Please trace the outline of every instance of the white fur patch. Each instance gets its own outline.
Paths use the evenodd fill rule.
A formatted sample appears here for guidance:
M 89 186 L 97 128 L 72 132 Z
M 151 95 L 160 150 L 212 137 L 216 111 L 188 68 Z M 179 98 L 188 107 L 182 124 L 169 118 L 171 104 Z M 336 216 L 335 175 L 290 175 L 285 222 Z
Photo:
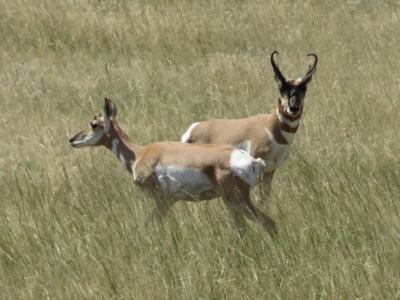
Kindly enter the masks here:
M 117 139 L 113 139 L 112 142 L 112 151 L 114 155 L 118 157 L 118 153 L 117 148 L 118 148 L 119 140 Z
M 278 109 L 276 109 L 276 114 L 280 122 L 288 125 L 293 128 L 297 127 L 299 125 L 300 121 L 300 119 L 299 119 L 292 121 L 286 118 L 280 113 Z
M 281 133 L 285 139 L 286 139 L 289 144 L 291 144 L 293 141 L 295 133 L 292 133 L 281 130 Z
M 119 155 L 119 158 L 123 166 L 126 170 L 128 170 L 127 166 L 127 162 L 125 158 L 121 152 Z
M 249 141 L 245 141 L 241 143 L 236 145 L 227 145 L 227 146 L 243 150 L 247 152 L 248 153 L 250 153 L 251 146 L 251 142 Z
M 266 162 L 265 160 L 266 166 L 267 167 L 263 169 L 263 172 L 270 172 L 276 169 L 283 164 L 286 159 L 288 158 L 290 149 L 290 144 L 280 144 L 276 141 L 274 137 L 268 128 L 265 128 L 266 132 L 268 133 L 270 145 L 270 152 L 268 156 L 268 160 Z
M 194 123 L 193 123 L 189 128 L 183 135 L 181 139 L 182 144 L 183 143 L 187 143 L 190 138 L 191 134 L 191 132 L 195 126 L 196 126 L 200 123 L 198 122 Z
M 252 187 L 256 184 L 256 180 L 261 170 L 265 165 L 261 159 L 255 159 L 246 152 L 242 150 L 234 150 L 231 155 L 230 160 L 230 165 L 234 173 L 241 178 L 248 184 Z
M 113 139 L 112 142 L 112 151 L 115 156 L 120 160 L 124 168 L 127 170 L 127 162 L 124 156 L 123 157 L 123 153 L 118 153 L 118 146 L 120 141 L 117 139 Z
M 140 159 L 137 159 L 134 164 L 132 170 L 132 174 L 134 182 L 135 181 L 137 180 L 137 176 L 136 169 L 138 163 Z
M 155 169 L 156 178 L 159 182 L 162 189 L 163 193 L 172 197 L 176 199 L 189 199 L 194 197 L 199 196 L 204 192 L 214 189 L 213 185 L 207 176 L 198 169 L 179 167 L 181 166 L 165 166 L 157 165 Z
M 89 133 L 84 136 L 80 137 L 73 141 L 72 145 L 75 147 L 79 147 L 92 146 L 96 144 L 102 137 L 103 136 L 103 132 L 99 131 L 95 132 L 91 131 Z

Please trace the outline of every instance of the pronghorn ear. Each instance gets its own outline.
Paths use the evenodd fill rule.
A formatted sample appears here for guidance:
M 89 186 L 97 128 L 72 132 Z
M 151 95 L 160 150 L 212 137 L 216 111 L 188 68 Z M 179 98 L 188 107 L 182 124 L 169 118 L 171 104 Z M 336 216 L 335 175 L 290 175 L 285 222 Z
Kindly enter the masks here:
M 117 113 L 117 108 L 115 104 L 114 104 L 112 100 L 105 98 L 104 113 L 104 129 L 105 133 L 108 133 L 110 129 L 110 122 L 111 120 L 115 120 Z
M 114 104 L 112 100 L 105 98 L 105 104 L 104 109 L 105 117 L 111 119 L 115 119 L 117 114 L 117 108 L 115 104 Z

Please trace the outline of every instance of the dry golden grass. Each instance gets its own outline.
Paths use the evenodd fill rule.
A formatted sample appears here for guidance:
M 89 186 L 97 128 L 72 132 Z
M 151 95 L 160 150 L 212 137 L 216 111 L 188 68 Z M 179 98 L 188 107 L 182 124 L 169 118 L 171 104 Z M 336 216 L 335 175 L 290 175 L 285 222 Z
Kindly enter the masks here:
M 79 1 L 49 1 L 0 1 L 0 99 L 2 107 L 0 124 L 0 299 L 381 299 L 400 299 L 400 294 L 400 206 L 400 163 L 399 114 L 400 58 L 398 1 L 237 1 Z M 290 158 L 275 176 L 274 194 L 265 208 L 278 223 L 280 236 L 274 241 L 256 224 L 251 224 L 243 242 L 237 239 L 227 212 L 219 200 L 196 204 L 179 204 L 171 211 L 165 228 L 155 225 L 147 229 L 141 226 L 154 203 L 138 191 L 115 158 L 104 149 L 73 150 L 67 140 L 89 122 L 93 114 L 101 112 L 104 97 L 111 97 L 119 107 L 119 123 L 137 143 L 144 144 L 160 140 L 179 140 L 191 122 L 213 118 L 243 117 L 273 110 L 279 93 L 268 60 L 272 50 L 279 50 L 279 66 L 288 77 L 303 76 L 311 60 L 305 55 L 312 52 L 319 55 L 319 65 L 306 97 L 305 112 Z

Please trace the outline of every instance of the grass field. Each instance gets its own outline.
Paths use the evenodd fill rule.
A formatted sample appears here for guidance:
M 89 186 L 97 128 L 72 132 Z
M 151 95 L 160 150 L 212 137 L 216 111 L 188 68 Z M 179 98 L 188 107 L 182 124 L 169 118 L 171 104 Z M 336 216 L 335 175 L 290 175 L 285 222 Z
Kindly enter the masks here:
M 399 1 L 278 1 L 200 0 L 166 1 L 0 0 L 0 7 L 0 224 L 0 299 L 400 299 L 400 96 L 400 33 Z M 144 145 L 155 141 L 178 140 L 192 122 L 214 118 L 234 118 L 272 112 L 279 96 L 268 55 L 278 49 L 277 61 L 286 77 L 302 77 L 312 61 L 306 54 L 315 52 L 319 57 L 318 69 L 308 88 L 302 120 L 289 160 L 276 172 L 272 196 L 263 208 L 278 222 L 279 236 L 273 241 L 258 224 L 249 223 L 249 229 L 243 240 L 238 240 L 222 200 L 198 203 L 180 203 L 171 210 L 164 228 L 157 224 L 144 229 L 143 222 L 155 202 L 141 194 L 115 157 L 104 148 L 72 149 L 67 140 L 86 126 L 94 115 L 101 112 L 105 96 L 113 99 L 119 107 L 119 123 L 135 142 Z

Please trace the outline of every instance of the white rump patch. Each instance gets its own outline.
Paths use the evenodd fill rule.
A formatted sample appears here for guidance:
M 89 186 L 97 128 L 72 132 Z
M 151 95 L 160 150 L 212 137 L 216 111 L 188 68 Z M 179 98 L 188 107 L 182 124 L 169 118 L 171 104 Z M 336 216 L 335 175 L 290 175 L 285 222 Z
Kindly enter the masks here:
M 256 184 L 257 177 L 260 173 L 265 164 L 263 160 L 259 158 L 260 159 L 255 159 L 243 150 L 234 150 L 231 155 L 230 160 L 230 165 L 234 173 L 241 178 L 248 184 L 252 187 Z
M 181 139 L 182 144 L 183 143 L 187 143 L 189 140 L 191 135 L 191 131 L 194 130 L 192 129 L 200 123 L 198 122 L 194 123 L 189 127 L 189 128 L 183 135 Z
M 202 193 L 215 189 L 212 183 L 208 177 L 198 169 L 179 167 L 181 166 L 167 166 L 157 165 L 155 169 L 156 178 L 159 182 L 161 187 L 164 194 L 168 195 L 176 199 L 189 199 L 195 197 L 200 197 Z

